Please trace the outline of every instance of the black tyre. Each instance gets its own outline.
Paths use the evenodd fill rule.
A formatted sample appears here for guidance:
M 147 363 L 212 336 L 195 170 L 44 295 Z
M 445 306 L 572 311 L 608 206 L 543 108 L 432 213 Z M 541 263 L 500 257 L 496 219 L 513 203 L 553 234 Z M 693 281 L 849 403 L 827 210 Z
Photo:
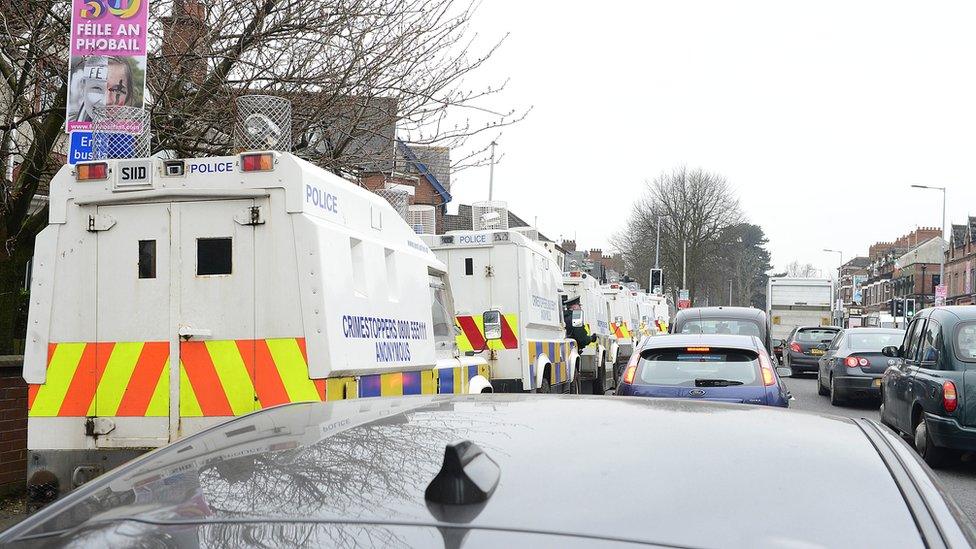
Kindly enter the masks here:
M 822 383 L 822 379 L 820 375 L 819 368 L 818 370 L 817 379 L 817 383 L 818 395 L 823 396 L 828 396 L 829 392 Z
M 537 393 L 542 394 L 549 394 L 551 391 L 551 387 L 549 379 L 548 374 L 545 374 L 537 389 Z
M 914 441 L 916 449 L 925 462 L 932 468 L 939 468 L 945 465 L 952 452 L 948 449 L 935 445 L 928 433 L 925 421 L 923 417 L 919 422 L 915 429 L 914 436 Z
M 592 388 L 592 394 L 597 395 L 603 395 L 605 390 L 604 387 L 605 367 L 599 367 L 596 373 L 596 377 L 593 381 Z
M 569 384 L 569 394 L 581 394 L 581 386 L 580 373 L 577 365 L 574 370 L 573 380 Z
M 830 404 L 833 406 L 841 406 L 844 401 L 840 393 L 835 386 L 834 380 L 831 375 L 830 382 L 830 387 L 829 391 L 830 397 Z

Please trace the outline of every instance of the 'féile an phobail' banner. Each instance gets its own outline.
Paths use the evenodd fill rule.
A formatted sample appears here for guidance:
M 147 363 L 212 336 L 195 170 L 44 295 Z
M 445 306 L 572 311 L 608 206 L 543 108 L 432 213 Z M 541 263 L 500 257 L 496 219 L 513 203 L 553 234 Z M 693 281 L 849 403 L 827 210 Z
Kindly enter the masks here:
M 72 0 L 71 40 L 66 131 L 90 131 L 95 113 L 103 111 L 106 105 L 120 105 L 141 108 L 144 102 L 146 67 L 146 43 L 148 16 L 148 0 Z M 116 127 L 108 129 L 129 133 L 141 133 L 141 122 L 119 120 Z

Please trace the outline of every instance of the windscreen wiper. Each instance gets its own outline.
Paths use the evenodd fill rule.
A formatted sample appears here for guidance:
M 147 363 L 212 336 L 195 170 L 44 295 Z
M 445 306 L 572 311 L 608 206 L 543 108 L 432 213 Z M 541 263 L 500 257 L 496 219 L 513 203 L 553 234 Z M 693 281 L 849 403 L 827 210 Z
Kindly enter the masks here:
M 725 387 L 729 386 L 742 385 L 743 382 L 734 380 L 716 379 L 695 379 L 695 387 Z

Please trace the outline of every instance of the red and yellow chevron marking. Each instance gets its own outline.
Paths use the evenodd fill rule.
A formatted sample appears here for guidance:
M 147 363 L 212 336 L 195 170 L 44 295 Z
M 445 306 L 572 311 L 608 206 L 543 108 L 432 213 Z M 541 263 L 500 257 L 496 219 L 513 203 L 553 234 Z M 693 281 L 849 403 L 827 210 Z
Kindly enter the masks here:
M 48 344 L 47 382 L 43 384 L 30 384 L 28 394 L 29 417 L 141 416 L 167 416 L 169 400 L 169 342 L 59 343 Z
M 477 351 L 485 348 L 485 338 L 483 322 L 483 318 L 479 316 L 456 316 L 455 322 L 461 332 L 455 337 L 460 352 Z M 488 342 L 487 348 L 496 350 L 507 349 L 515 349 L 519 347 L 518 336 L 518 314 L 502 314 L 502 339 Z
M 614 335 L 618 340 L 623 339 L 631 339 L 631 332 L 625 321 L 618 324 L 614 322 L 610 323 L 611 330 Z
M 192 341 L 180 343 L 180 417 L 236 416 L 283 403 L 422 394 L 466 393 L 469 379 L 476 375 L 490 376 L 488 365 L 317 379 L 309 379 L 304 337 L 275 339 Z M 47 383 L 29 385 L 29 417 L 150 416 L 164 417 L 169 415 L 169 342 L 109 342 L 105 343 L 53 343 L 49 345 Z

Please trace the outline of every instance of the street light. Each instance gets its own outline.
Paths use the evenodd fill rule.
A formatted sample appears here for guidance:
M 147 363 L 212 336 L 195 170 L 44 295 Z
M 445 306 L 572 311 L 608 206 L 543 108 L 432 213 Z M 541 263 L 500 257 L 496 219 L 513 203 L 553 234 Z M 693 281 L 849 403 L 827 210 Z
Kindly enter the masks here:
M 945 232 L 946 226 L 946 187 L 940 187 L 914 184 L 910 186 L 914 188 L 936 190 L 941 191 L 943 195 L 941 235 L 944 241 L 947 241 Z M 943 248 L 940 257 L 940 275 L 939 284 L 944 286 L 945 282 L 944 274 L 945 262 L 945 251 Z
M 841 299 L 841 279 L 842 275 L 841 271 L 843 266 L 843 253 L 841 250 L 827 249 L 823 249 L 824 252 L 835 253 L 839 254 L 839 262 L 837 285 L 835 300 L 837 299 Z M 843 316 L 843 314 L 840 315 Z

